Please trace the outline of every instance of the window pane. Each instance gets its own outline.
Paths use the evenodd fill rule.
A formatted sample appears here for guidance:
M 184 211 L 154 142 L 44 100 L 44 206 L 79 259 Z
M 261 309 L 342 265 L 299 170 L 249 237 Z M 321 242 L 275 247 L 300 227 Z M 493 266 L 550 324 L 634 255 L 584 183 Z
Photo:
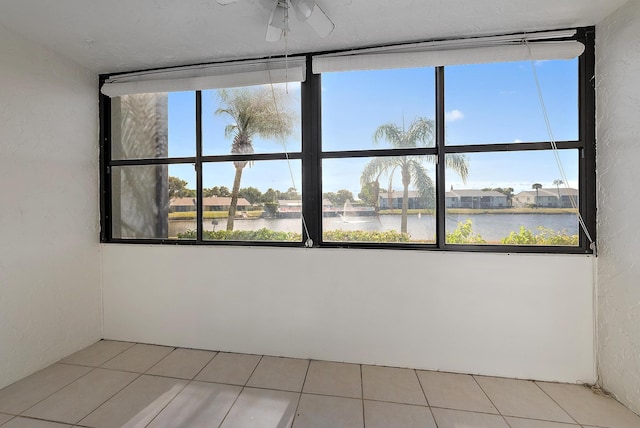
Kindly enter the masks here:
M 578 203 L 578 150 L 562 150 L 558 152 L 569 183 L 561 179 L 553 152 L 549 151 L 534 151 L 467 154 L 469 173 L 468 179 L 465 183 L 448 171 L 446 175 L 446 243 L 451 244 L 557 245 L 578 246 L 578 222 L 575 207 Z
M 549 141 L 550 137 L 545 122 L 531 63 L 526 61 L 520 62 L 451 66 L 445 68 L 445 100 L 446 143 L 452 145 L 529 142 Z M 570 60 L 538 61 L 534 62 L 554 138 L 558 141 L 578 139 L 578 59 Z
M 401 157 L 380 157 L 337 159 L 325 159 L 322 164 L 323 194 L 323 241 L 328 242 L 370 242 L 385 243 L 394 242 L 417 243 L 431 243 L 435 242 L 435 160 L 435 156 L 405 156 Z M 405 198 L 402 172 L 408 179 L 407 192 Z M 402 208 L 406 203 L 406 211 Z
M 217 155 L 245 153 L 301 152 L 301 119 L 300 83 L 290 83 L 288 84 L 265 85 L 261 86 L 202 91 L 202 115 L 203 155 Z
M 205 240 L 287 241 L 302 242 L 301 194 L 298 186 L 301 181 L 301 162 L 297 160 L 277 160 L 273 161 L 206 163 L 203 167 L 203 227 Z M 235 215 L 232 222 L 228 221 L 232 200 L 234 180 L 239 183 L 239 189 Z M 292 176 L 296 183 L 295 190 L 292 181 Z
M 179 233 L 191 229 L 195 229 L 195 183 L 195 173 L 192 165 L 151 165 L 149 166 L 128 166 L 111 168 L 112 182 L 112 213 L 113 219 L 112 234 L 114 238 L 140 239 L 195 238 L 195 234 L 191 236 L 180 236 Z M 187 224 L 183 225 L 183 220 L 187 220 Z
M 190 157 L 195 156 L 195 92 L 176 92 L 127 95 L 111 98 L 112 126 L 112 159 L 119 159 L 161 158 L 172 157 Z
M 324 151 L 353 150 L 388 148 L 403 146 L 400 141 L 395 141 L 382 137 L 378 144 L 374 144 L 373 137 L 377 130 L 383 125 L 391 124 L 401 130 L 408 131 L 413 123 L 420 123 L 419 118 L 427 119 L 431 124 L 435 116 L 435 74 L 433 68 L 382 70 L 327 73 L 322 75 L 322 147 Z M 432 124 L 432 130 L 424 135 L 424 139 L 414 139 L 413 145 L 424 146 L 434 146 L 435 126 Z

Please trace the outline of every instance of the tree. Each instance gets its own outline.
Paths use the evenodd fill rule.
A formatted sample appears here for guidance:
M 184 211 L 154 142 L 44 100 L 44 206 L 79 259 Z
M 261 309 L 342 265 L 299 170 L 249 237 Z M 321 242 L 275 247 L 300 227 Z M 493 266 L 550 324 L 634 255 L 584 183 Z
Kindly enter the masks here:
M 564 181 L 560 179 L 555 179 L 553 182 L 554 186 L 555 184 L 557 188 L 558 198 L 558 206 L 559 208 L 562 207 L 562 199 L 559 186 L 565 183 L 564 182 Z
M 535 205 L 537 208 L 539 205 L 539 191 L 542 187 L 543 186 L 539 183 L 534 183 L 531 188 L 536 190 L 536 194 Z
M 292 133 L 294 116 L 287 106 L 284 92 L 276 89 L 260 87 L 256 89 L 246 89 L 218 90 L 218 96 L 221 107 L 216 110 L 215 115 L 228 115 L 232 121 L 225 129 L 225 137 L 233 136 L 231 147 L 231 154 L 254 154 L 253 139 L 256 135 L 263 138 L 285 138 Z M 249 161 L 234 161 L 235 175 L 231 195 L 231 199 L 226 230 L 233 230 L 242 173 Z
M 511 207 L 512 205 L 513 197 L 515 196 L 514 192 L 514 188 L 510 187 L 506 187 L 508 188 L 484 188 L 481 190 L 486 191 L 492 190 L 500 193 L 506 196 L 507 200 L 507 206 Z
M 188 182 L 177 177 L 169 176 L 168 179 L 168 184 L 169 198 L 173 199 L 174 198 L 180 198 L 190 196 L 189 189 L 186 188 Z
M 248 188 L 243 188 L 239 190 L 239 197 L 245 198 L 249 203 L 253 205 L 253 204 L 261 202 L 262 196 L 262 192 L 258 189 L 254 187 L 246 187 Z
M 376 213 L 378 212 L 379 208 L 379 197 L 381 189 L 380 189 L 378 180 L 366 183 L 361 183 L 361 190 L 359 194 L 358 193 L 358 198 L 364 202 L 364 204 L 368 205 L 373 207 Z
M 336 192 L 327 192 L 323 194 L 323 198 L 327 199 L 335 206 L 340 206 L 340 207 L 344 205 L 346 201 L 353 201 L 354 199 L 353 195 L 351 191 L 345 189 L 341 189 Z
M 409 198 L 408 194 L 410 185 L 414 186 L 423 200 L 427 201 L 432 198 L 434 186 L 424 165 L 425 161 L 433 163 L 436 156 L 408 155 L 407 156 L 377 157 L 366 164 L 361 177 L 361 184 L 377 182 L 382 174 L 388 174 L 391 188 L 391 181 L 395 172 L 399 171 L 401 175 L 403 190 L 401 218 L 401 233 L 407 233 L 407 215 Z M 434 146 L 435 125 L 434 121 L 426 118 L 418 118 L 411 123 L 407 129 L 392 123 L 381 125 L 374 133 L 373 140 L 376 145 L 386 141 L 392 148 L 407 148 L 430 147 Z M 468 163 L 464 155 L 452 154 L 446 156 L 445 166 L 457 172 L 465 182 L 468 175 Z

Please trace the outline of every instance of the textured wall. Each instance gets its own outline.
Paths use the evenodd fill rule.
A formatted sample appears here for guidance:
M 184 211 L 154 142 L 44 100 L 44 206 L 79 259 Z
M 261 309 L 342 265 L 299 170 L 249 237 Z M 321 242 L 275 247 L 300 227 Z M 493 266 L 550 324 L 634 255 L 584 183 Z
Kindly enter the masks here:
M 71 353 L 101 338 L 101 307 L 98 226 L 97 76 L 45 49 L 26 41 L 0 25 L 0 388 Z
M 639 194 L 640 172 L 638 165 L 640 158 L 640 1 L 632 1 L 603 21 L 597 28 L 597 153 L 599 189 L 598 194 L 599 271 L 598 276 L 598 310 L 599 370 L 603 386 L 614 394 L 634 411 L 640 413 L 640 229 L 639 225 L 640 201 Z

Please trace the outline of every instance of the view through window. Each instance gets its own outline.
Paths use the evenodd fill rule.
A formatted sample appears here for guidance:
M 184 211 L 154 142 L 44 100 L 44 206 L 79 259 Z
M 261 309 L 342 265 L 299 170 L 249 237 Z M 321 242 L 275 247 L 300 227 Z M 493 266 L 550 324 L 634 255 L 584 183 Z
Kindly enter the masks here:
M 584 207 L 585 162 L 584 120 L 579 58 L 568 60 L 530 61 L 383 70 L 327 72 L 314 77 L 317 88 L 302 96 L 307 82 L 195 91 L 125 95 L 110 99 L 109 204 L 110 240 L 143 240 L 213 242 L 246 242 L 303 245 L 309 236 L 318 244 L 333 246 L 350 245 L 433 248 L 538 246 L 576 248 L 582 245 L 578 214 Z M 302 118 L 308 104 L 320 105 L 317 131 L 310 132 L 312 117 Z M 535 79 L 539 80 L 546 111 L 542 108 Z M 552 135 L 544 122 L 548 118 Z

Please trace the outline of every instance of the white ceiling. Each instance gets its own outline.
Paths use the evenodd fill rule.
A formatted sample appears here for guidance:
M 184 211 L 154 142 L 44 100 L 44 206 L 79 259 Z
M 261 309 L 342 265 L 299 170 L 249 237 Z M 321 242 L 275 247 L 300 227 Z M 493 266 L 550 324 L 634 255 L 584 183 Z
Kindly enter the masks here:
M 103 73 L 234 59 L 282 55 L 285 51 L 285 42 L 269 43 L 264 38 L 269 11 L 261 6 L 258 0 L 239 0 L 234 4 L 222 6 L 213 0 L 0 0 L 0 23 L 20 34 L 59 53 L 96 72 Z M 289 53 L 313 52 L 400 42 L 594 25 L 628 0 L 316 0 L 336 24 L 334 32 L 325 39 L 319 39 L 309 26 L 292 18 L 288 46 Z

